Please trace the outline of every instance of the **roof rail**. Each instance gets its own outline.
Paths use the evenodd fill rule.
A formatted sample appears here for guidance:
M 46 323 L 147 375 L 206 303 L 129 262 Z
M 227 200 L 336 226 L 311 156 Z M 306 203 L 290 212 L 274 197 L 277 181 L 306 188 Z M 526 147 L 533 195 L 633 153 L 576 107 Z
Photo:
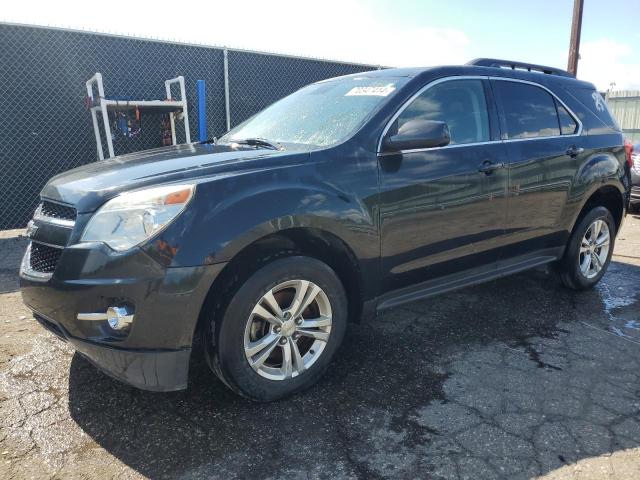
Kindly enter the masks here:
M 552 67 L 534 64 L 506 60 L 487 58 L 478 58 L 468 62 L 467 65 L 504 68 L 519 69 L 524 69 L 528 71 L 536 71 L 547 74 L 552 74 L 561 76 L 575 78 L 570 73 L 564 70 Z

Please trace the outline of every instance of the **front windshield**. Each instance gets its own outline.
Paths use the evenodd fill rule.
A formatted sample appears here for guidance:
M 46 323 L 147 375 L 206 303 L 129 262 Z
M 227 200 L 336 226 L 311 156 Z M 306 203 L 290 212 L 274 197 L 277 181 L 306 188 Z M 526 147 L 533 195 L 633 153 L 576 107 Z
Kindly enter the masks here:
M 399 77 L 374 78 L 360 77 L 350 77 L 310 85 L 280 100 L 230 131 L 219 139 L 218 143 L 228 143 L 257 138 L 280 144 L 300 144 L 314 146 L 329 146 L 343 141 L 356 131 L 372 113 L 390 97 L 407 79 Z

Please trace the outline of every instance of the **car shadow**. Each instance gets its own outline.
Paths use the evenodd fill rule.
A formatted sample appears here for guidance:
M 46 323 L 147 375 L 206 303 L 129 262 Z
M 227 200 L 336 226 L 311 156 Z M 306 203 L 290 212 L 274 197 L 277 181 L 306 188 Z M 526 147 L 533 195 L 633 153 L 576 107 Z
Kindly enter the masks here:
M 544 362 L 530 338 L 551 338 L 568 333 L 559 324 L 570 325 L 585 319 L 584 312 L 592 311 L 604 319 L 603 299 L 595 292 L 572 292 L 560 286 L 555 276 L 541 271 L 533 271 L 390 310 L 373 319 L 350 327 L 339 354 L 323 379 L 310 389 L 289 399 L 269 404 L 254 403 L 237 396 L 216 379 L 198 355 L 193 355 L 188 391 L 161 394 L 141 391 L 124 385 L 101 374 L 77 353 L 71 362 L 69 385 L 69 409 L 74 420 L 95 442 L 134 470 L 150 478 L 232 477 L 237 478 L 295 477 L 301 472 L 319 477 L 381 478 L 407 460 L 385 450 L 387 444 L 400 446 L 417 466 L 416 476 L 428 475 L 430 445 L 446 435 L 416 420 L 416 409 L 449 402 L 443 384 L 460 376 L 474 376 L 474 371 L 460 373 L 451 368 L 452 358 L 474 349 L 487 350 L 500 346 L 518 352 L 525 364 L 559 376 L 563 367 Z M 612 262 L 612 271 L 640 280 L 640 267 Z M 513 458 L 512 462 L 530 465 L 531 458 Z M 527 382 L 530 369 L 515 370 Z M 496 366 L 491 375 L 501 376 L 501 366 Z

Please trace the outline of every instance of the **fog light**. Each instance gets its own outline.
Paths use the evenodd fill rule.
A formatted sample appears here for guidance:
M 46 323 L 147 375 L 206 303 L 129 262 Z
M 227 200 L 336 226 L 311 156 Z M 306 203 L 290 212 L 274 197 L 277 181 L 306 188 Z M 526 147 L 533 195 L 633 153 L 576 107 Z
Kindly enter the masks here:
M 126 307 L 109 307 L 106 314 L 108 323 L 110 327 L 114 330 L 123 330 L 128 329 L 134 320 L 134 316 L 133 312 L 130 308 Z

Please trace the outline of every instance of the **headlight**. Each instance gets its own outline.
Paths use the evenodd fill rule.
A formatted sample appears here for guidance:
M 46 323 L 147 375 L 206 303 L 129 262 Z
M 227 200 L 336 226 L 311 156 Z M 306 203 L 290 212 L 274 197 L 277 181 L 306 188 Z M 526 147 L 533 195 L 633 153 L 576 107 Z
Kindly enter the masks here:
M 182 212 L 192 197 L 195 185 L 170 185 L 131 192 L 122 194 L 109 201 L 96 212 L 89 222 L 80 240 L 88 242 L 95 241 L 104 242 L 116 251 L 123 251 L 141 243 L 164 228 L 176 217 Z

